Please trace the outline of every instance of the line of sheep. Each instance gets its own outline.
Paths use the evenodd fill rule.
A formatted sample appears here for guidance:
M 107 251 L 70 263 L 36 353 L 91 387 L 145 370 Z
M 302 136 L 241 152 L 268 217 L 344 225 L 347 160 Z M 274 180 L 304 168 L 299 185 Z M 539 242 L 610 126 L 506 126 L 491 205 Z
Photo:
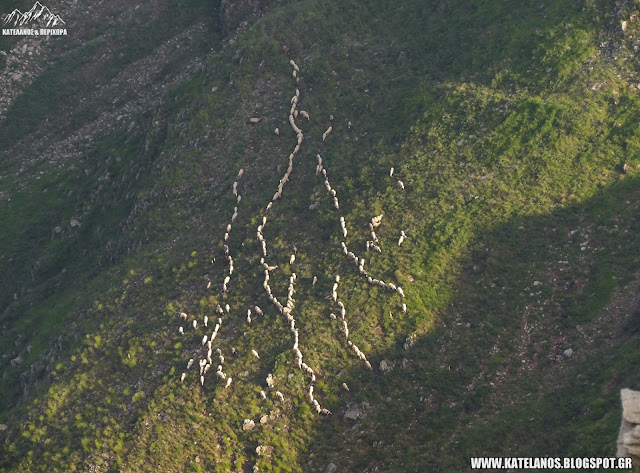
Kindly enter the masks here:
M 401 297 L 405 297 L 403 289 L 394 284 L 370 277 L 364 267 L 365 263 L 365 258 L 359 258 L 352 252 L 348 248 L 345 242 L 341 241 L 342 250 L 344 255 L 357 266 L 360 274 L 365 277 L 370 285 L 386 288 L 397 292 Z M 383 215 L 373 217 L 369 226 L 372 240 L 367 240 L 367 250 L 372 249 L 377 252 L 381 253 L 381 248 L 375 243 L 379 243 L 375 230 L 381 223 Z M 322 172 L 324 179 L 324 184 L 327 191 L 334 201 L 334 206 L 339 209 L 337 193 L 331 186 L 328 179 L 326 170 L 323 165 L 321 156 L 317 154 L 318 162 L 316 169 L 316 174 Z M 348 234 L 344 217 L 340 215 L 339 219 L 343 238 L 346 239 Z M 406 237 L 405 231 L 401 231 L 401 235 L 397 245 L 402 244 Z M 402 313 L 406 312 L 406 304 L 402 303 Z
M 346 318 L 346 310 L 342 301 L 338 300 L 338 296 L 337 292 L 340 280 L 340 276 L 336 274 L 332 292 L 332 299 L 337 304 L 340 309 L 340 316 L 341 328 L 344 334 L 348 346 L 354 353 L 357 357 L 363 361 L 368 370 L 373 370 L 372 366 L 364 354 L 349 338 L 349 330 Z M 333 320 L 337 320 L 339 318 L 332 312 L 329 317 Z M 349 390 L 345 383 L 343 386 L 347 391 Z
M 222 317 L 230 312 L 230 307 L 227 303 L 224 310 L 218 303 L 216 310 L 218 318 L 211 335 L 205 334 L 202 339 L 201 344 L 203 348 L 206 347 L 206 357 L 199 360 L 199 377 L 201 385 L 204 385 L 205 377 L 213 364 L 213 342 L 217 337 L 222 324 Z M 228 266 L 228 273 L 225 277 L 222 284 L 222 293 L 223 297 L 228 291 L 228 287 L 234 270 L 234 262 L 232 257 L 229 252 L 228 242 L 232 228 L 232 223 L 237 219 L 238 213 L 238 207 L 236 204 L 231 218 L 231 222 L 226 227 L 226 231 L 224 235 L 224 248 L 225 260 Z M 225 388 L 228 388 L 232 382 L 232 378 L 226 375 L 223 369 L 224 357 L 220 348 L 214 350 L 217 354 L 219 363 L 216 372 L 216 377 L 222 381 L 226 381 Z M 232 193 L 236 197 L 236 201 L 239 205 L 242 196 L 238 193 L 238 187 L 239 179 L 244 175 L 244 170 L 240 169 L 232 187 Z M 181 382 L 184 382 L 187 372 L 195 362 L 192 357 L 188 362 L 186 371 L 182 372 L 181 377 Z M 209 316 L 204 314 L 203 323 L 204 327 L 208 328 Z M 197 330 L 198 322 L 194 319 L 192 323 L 194 330 Z M 185 321 L 188 317 L 186 313 L 182 312 L 181 316 Z M 180 326 L 179 332 L 184 335 L 184 329 Z M 211 286 L 210 280 L 207 285 L 208 290 Z

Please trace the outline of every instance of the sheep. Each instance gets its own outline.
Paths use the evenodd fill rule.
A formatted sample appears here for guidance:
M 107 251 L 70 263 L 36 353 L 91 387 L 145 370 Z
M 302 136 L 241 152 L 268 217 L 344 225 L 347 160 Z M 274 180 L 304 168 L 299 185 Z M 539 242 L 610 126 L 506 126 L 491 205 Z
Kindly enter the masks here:
M 380 214 L 380 215 L 373 217 L 371 221 L 371 225 L 374 229 L 380 226 L 381 222 L 383 218 L 383 214 Z
M 261 390 L 260 392 L 260 396 L 262 400 L 266 400 L 266 394 L 264 390 Z
M 313 279 L 312 283 L 312 287 L 316 287 L 315 286 L 317 282 L 317 276 L 314 276 Z
M 238 172 L 237 179 L 241 178 L 244 173 L 244 169 L 242 167 Z
M 373 370 L 372 366 L 368 360 L 365 360 L 365 365 L 369 370 L 373 371 Z
M 342 387 L 347 391 L 351 391 L 350 390 L 347 384 L 346 383 L 342 383 Z
M 200 377 L 200 381 L 202 386 L 204 385 L 205 378 L 202 374 Z
M 291 254 L 290 259 L 290 260 L 289 264 L 292 265 L 294 264 L 296 258 L 295 254 Z
M 284 402 L 284 398 L 283 394 L 279 391 L 276 391 L 275 394 L 281 402 Z
M 280 133 L 279 128 L 276 127 L 274 131 L 277 136 L 279 136 Z
M 225 306 L 225 310 L 228 315 L 230 312 L 230 308 L 229 304 L 226 304 Z
M 391 167 L 390 169 L 389 176 L 392 177 L 394 173 L 394 167 Z
M 224 241 L 228 241 L 229 237 L 229 233 L 227 232 L 225 232 L 224 237 Z
M 254 356 L 258 359 L 260 359 L 260 357 L 258 353 L 255 349 L 252 349 L 251 352 L 252 355 Z
M 346 320 L 342 320 L 342 328 L 346 338 L 349 338 L 349 331 L 348 326 Z
M 402 313 L 405 314 L 406 314 L 407 307 L 405 302 L 404 304 L 403 302 L 401 309 L 402 309 Z
M 186 377 L 186 373 L 184 372 L 182 372 L 180 380 L 181 382 L 185 382 L 184 381 Z
M 337 319 L 336 315 L 334 313 L 330 313 L 330 319 L 335 320 Z
M 203 337 L 202 342 L 202 346 L 206 345 L 208 338 L 209 337 L 205 334 Z
M 210 288 L 212 283 L 211 282 L 210 280 L 207 284 L 206 288 L 208 289 Z
M 323 133 L 322 138 L 323 142 L 324 142 L 333 129 L 332 126 L 329 126 L 327 130 Z
M 194 363 L 194 359 L 192 357 L 188 362 L 187 366 L 187 370 L 189 370 L 193 364 Z
M 192 324 L 194 329 L 197 329 L 197 320 L 193 320 Z
M 329 410 L 325 408 L 322 408 L 320 412 L 320 414 L 328 416 L 332 415 L 332 412 Z
M 289 62 L 292 67 L 293 67 L 295 71 L 299 72 L 299 69 L 295 62 L 292 60 L 289 61 Z
M 309 112 L 307 112 L 303 110 L 300 111 L 300 115 L 301 115 L 308 120 L 310 119 L 310 117 L 308 113 Z
M 406 239 L 406 235 L 404 231 L 402 231 L 401 230 L 400 235 L 398 242 L 398 246 L 402 246 L 401 245 L 404 241 Z
M 337 198 L 338 197 L 334 197 L 333 204 L 334 202 L 334 206 L 336 210 L 339 210 L 340 206 L 339 208 L 339 202 Z
M 404 181 L 399 180 L 397 181 L 397 185 L 401 190 L 405 190 L 405 186 L 403 182 Z
M 240 203 L 242 199 L 242 197 L 243 196 L 239 195 L 237 197 L 237 203 Z
M 209 319 L 207 315 L 205 315 L 204 318 L 204 324 L 206 328 L 208 325 L 208 319 Z
M 179 332 L 182 336 L 184 334 L 184 330 L 182 326 L 180 326 L 179 328 Z
M 236 196 L 238 195 L 237 189 L 238 185 L 238 183 L 237 181 L 233 183 L 232 190 L 233 195 Z M 229 230 L 229 225 L 227 227 Z
M 229 388 L 230 384 L 231 386 L 232 381 L 232 377 L 229 377 L 226 382 L 225 389 Z
M 262 119 L 260 118 L 253 117 L 249 119 L 250 123 L 255 124 L 257 123 Z
M 184 319 L 185 320 L 187 320 L 188 316 L 185 312 L 181 312 L 180 317 Z
M 401 287 L 397 287 L 396 291 L 397 291 L 400 296 L 404 298 L 405 296 L 403 289 Z

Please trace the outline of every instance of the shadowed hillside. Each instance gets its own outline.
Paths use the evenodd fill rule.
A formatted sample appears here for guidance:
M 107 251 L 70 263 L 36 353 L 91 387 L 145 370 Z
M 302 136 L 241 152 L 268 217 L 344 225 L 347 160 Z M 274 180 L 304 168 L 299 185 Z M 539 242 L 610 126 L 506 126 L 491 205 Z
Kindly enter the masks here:
M 0 131 L 0 372 L 0 471 L 331 471 L 331 462 L 341 471 L 468 471 L 470 456 L 613 456 L 620 415 L 618 391 L 623 387 L 638 389 L 638 219 L 639 200 L 637 13 L 634 5 L 566 0 L 532 5 L 517 2 L 309 1 L 157 2 L 138 5 L 98 2 L 55 6 L 69 26 L 69 37 L 2 39 Z

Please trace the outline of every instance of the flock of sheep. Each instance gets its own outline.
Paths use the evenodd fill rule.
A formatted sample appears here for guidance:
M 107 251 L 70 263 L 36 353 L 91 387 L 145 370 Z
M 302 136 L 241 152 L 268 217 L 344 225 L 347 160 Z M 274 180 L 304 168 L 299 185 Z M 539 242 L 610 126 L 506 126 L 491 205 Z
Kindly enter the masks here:
M 269 265 L 266 260 L 268 256 L 266 239 L 264 233 L 268 221 L 267 216 L 263 215 L 257 228 L 256 236 L 262 251 L 260 266 L 264 274 L 262 286 L 269 301 L 286 320 L 292 336 L 292 351 L 294 364 L 308 377 L 307 394 L 308 401 L 318 414 L 331 415 L 330 411 L 322 406 L 314 394 L 316 374 L 313 368 L 307 364 L 300 346 L 300 334 L 294 317 L 297 276 L 293 270 L 296 258 L 295 251 L 290 255 L 289 262 L 291 269 L 286 300 L 284 304 L 275 296 L 270 285 L 271 274 L 278 269 L 278 265 Z M 227 303 L 223 308 L 219 303 L 216 309 L 217 321 L 210 335 L 208 331 L 209 317 L 205 315 L 202 322 L 206 332 L 201 341 L 201 356 L 199 362 L 199 382 L 204 386 L 207 375 L 210 371 L 215 359 L 217 364 L 216 377 L 227 388 L 231 387 L 232 379 L 224 370 L 224 357 L 221 349 L 213 346 L 222 325 L 223 317 L 229 315 L 231 308 Z M 297 138 L 297 143 L 289 156 L 289 163 L 286 171 L 280 180 L 277 189 L 264 211 L 269 212 L 277 200 L 282 197 L 285 185 L 289 182 L 296 156 L 300 150 L 305 137 L 295 120 L 300 116 L 308 121 L 310 117 L 306 111 L 298 109 L 300 98 L 300 90 L 296 87 L 295 94 L 291 99 L 288 121 Z M 365 259 L 358 256 L 347 248 L 346 240 L 348 235 L 347 224 L 343 216 L 339 216 L 341 231 L 341 249 L 346 258 L 357 266 L 359 274 L 365 278 L 370 285 L 382 287 L 398 293 L 404 299 L 404 293 L 402 287 L 371 277 L 365 268 Z M 365 354 L 350 340 L 345 306 L 338 296 L 340 276 L 336 274 L 330 299 L 339 307 L 340 317 L 332 312 L 329 318 L 339 321 L 346 345 L 351 352 L 364 363 L 367 369 L 374 370 Z M 233 224 L 238 216 L 238 206 L 242 198 L 238 191 L 239 180 L 244 172 L 241 168 L 231 190 L 238 201 L 224 235 L 224 256 L 228 271 L 224 278 L 221 290 L 222 296 L 228 293 L 234 269 L 234 261 L 228 246 Z M 325 187 L 332 200 L 335 210 L 341 210 L 336 190 L 331 185 L 321 155 L 317 154 L 316 175 L 322 175 Z M 372 217 L 369 227 L 371 239 L 366 241 L 366 251 L 383 252 L 375 230 L 382 224 L 383 215 Z M 263 311 L 259 306 L 255 305 L 247 310 L 246 323 L 251 324 L 253 315 L 263 316 Z M 192 357 L 188 362 L 186 369 L 180 376 L 181 382 L 185 381 L 188 372 L 196 362 Z M 333 116 L 330 116 L 330 125 L 322 135 L 322 142 L 326 141 L 333 129 Z M 296 85 L 299 83 L 299 68 L 294 61 L 290 60 Z M 270 373 L 266 380 L 267 388 L 274 388 L 273 378 Z M 277 399 L 282 402 L 286 399 L 280 391 L 272 391 Z M 401 245 L 408 236 L 402 230 L 397 245 Z M 253 349 L 249 352 L 255 359 L 260 360 L 259 352 Z M 198 321 L 194 318 L 191 322 L 194 331 L 198 330 Z M 260 391 L 260 398 L 266 401 L 267 395 L 264 389 Z M 186 322 L 190 317 L 182 311 L 180 317 Z M 185 328 L 181 325 L 178 330 L 180 334 L 185 335 Z M 398 188 L 404 189 L 403 181 L 397 181 Z M 344 382 L 341 386 L 349 392 L 349 388 Z M 406 304 L 402 303 L 402 311 L 406 313 Z M 316 286 L 317 278 L 314 276 L 312 285 Z M 276 127 L 275 134 L 280 136 L 280 130 Z M 392 167 L 389 176 L 393 176 L 394 171 Z M 212 283 L 208 282 L 207 289 L 211 288 Z M 252 124 L 260 119 L 251 119 Z

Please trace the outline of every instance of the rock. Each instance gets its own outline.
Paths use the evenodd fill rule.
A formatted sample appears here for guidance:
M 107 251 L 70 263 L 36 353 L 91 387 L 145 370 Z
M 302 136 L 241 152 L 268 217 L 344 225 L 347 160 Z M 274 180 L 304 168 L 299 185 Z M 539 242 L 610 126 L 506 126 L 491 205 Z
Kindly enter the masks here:
M 320 203 L 318 202 L 314 202 L 316 203 L 312 203 L 309 207 L 309 210 L 315 210 L 319 207 Z
M 251 119 L 250 117 L 250 122 L 254 124 L 257 123 L 261 120 L 260 118 L 252 117 Z
M 333 463 L 332 462 L 328 464 L 324 471 L 324 473 L 335 473 L 337 470 L 337 466 Z
M 249 419 L 245 419 L 243 422 L 243 430 L 246 431 L 250 431 L 254 429 L 255 427 L 255 423 L 253 420 Z
M 640 424 L 640 391 L 635 391 L 628 389 L 621 389 L 621 397 L 623 413 L 623 419 L 630 423 L 636 424 Z
M 4 432 L 4 431 L 8 430 L 8 426 L 5 424 L 0 424 L 0 432 Z
M 19 356 L 18 356 L 10 361 L 11 366 L 15 367 L 19 366 L 22 362 L 23 361 L 21 357 Z
M 351 407 L 353 408 L 348 408 L 345 412 L 344 417 L 351 420 L 356 420 L 364 416 L 364 413 L 360 408 L 356 407 Z
M 536 280 L 536 281 L 533 282 L 533 285 L 536 286 L 540 285 L 541 283 L 541 282 Z
M 571 348 L 565 349 L 563 353 L 565 357 L 571 357 L 573 354 L 573 349 Z
M 621 22 L 621 27 L 622 31 L 626 31 L 628 26 L 628 22 L 626 20 Z
M 382 360 L 380 363 L 380 369 L 383 373 L 387 373 L 393 370 L 393 365 L 385 360 Z
M 80 222 L 77 219 L 73 218 L 72 218 L 70 222 L 70 224 L 71 228 L 78 227 L 80 226 Z
M 266 415 L 263 415 L 260 419 L 260 423 L 263 425 L 267 424 L 269 419 L 270 418 Z
M 54 229 L 54 231 L 57 235 L 58 234 L 62 232 L 62 228 L 60 226 L 56 226 Z
M 617 450 L 616 455 L 619 457 L 631 457 L 634 463 L 640 462 L 640 392 L 627 389 L 621 389 L 622 413 L 622 420 L 617 441 Z

